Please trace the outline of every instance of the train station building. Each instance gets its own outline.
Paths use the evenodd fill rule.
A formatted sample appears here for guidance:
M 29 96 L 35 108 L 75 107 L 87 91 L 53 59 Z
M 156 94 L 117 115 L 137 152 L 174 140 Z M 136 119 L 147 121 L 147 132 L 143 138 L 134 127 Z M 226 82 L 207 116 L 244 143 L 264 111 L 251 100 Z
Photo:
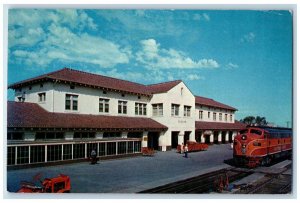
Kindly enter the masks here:
M 142 149 L 147 147 L 162 151 L 170 150 L 189 140 L 205 143 L 216 144 L 231 142 L 239 130 L 245 128 L 243 124 L 235 120 L 235 113 L 237 109 L 205 97 L 195 96 L 188 88 L 183 81 L 179 80 L 150 85 L 145 85 L 71 69 L 66 68 L 16 83 L 8 86 L 15 91 L 15 101 L 9 101 L 7 105 L 7 166 L 13 166 L 81 160 L 88 158 L 91 150 L 96 149 L 98 157 L 105 158 L 120 156 L 128 156 L 140 154 Z

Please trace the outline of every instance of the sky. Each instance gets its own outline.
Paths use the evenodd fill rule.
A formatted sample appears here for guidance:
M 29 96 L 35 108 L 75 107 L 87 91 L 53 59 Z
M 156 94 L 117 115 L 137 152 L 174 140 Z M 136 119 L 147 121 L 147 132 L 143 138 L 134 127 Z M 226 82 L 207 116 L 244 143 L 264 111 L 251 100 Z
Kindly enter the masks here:
M 10 9 L 8 15 L 8 85 L 16 82 L 66 67 L 145 84 L 150 84 L 180 79 L 186 84 L 193 94 L 210 98 L 238 109 L 235 119 L 239 120 L 247 116 L 261 116 L 266 117 L 267 121 L 286 128 L 288 121 L 291 128 L 292 116 L 293 41 L 293 14 L 286 10 L 179 10 L 175 9 L 167 10 L 122 10 L 30 9 Z M 8 100 L 13 100 L 13 90 L 8 90 Z

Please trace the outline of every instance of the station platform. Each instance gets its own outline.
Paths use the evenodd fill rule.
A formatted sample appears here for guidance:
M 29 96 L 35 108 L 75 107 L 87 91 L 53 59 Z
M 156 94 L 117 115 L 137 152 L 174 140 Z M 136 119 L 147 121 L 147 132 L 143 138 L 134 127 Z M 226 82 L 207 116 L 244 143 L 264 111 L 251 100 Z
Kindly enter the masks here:
M 176 153 L 175 150 L 164 152 L 156 152 L 153 157 L 137 156 L 139 157 L 100 161 L 97 165 L 92 165 L 87 162 L 77 163 L 62 165 L 31 168 L 7 171 L 7 191 L 14 193 L 19 189 L 20 181 L 31 181 L 36 174 L 41 173 L 43 178 L 47 178 L 54 177 L 60 174 L 64 174 L 70 176 L 71 182 L 71 193 L 117 193 L 121 194 L 132 193 L 136 193 L 141 191 L 199 175 L 221 169 L 231 167 L 231 166 L 224 163 L 224 160 L 231 159 L 233 154 L 230 144 L 222 144 L 218 145 L 210 145 L 207 151 L 193 152 L 188 154 L 189 158 L 184 158 L 183 154 Z

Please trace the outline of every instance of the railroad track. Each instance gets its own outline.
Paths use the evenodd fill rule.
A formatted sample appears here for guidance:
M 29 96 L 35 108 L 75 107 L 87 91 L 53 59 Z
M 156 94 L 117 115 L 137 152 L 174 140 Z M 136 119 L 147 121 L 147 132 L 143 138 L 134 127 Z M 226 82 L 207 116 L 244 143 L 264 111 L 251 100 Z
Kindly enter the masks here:
M 161 186 L 155 188 L 142 191 L 139 193 L 151 193 L 174 194 L 196 194 L 207 193 L 213 191 L 215 191 L 216 187 L 216 180 L 218 180 L 221 178 L 229 177 L 228 178 L 229 183 L 242 178 L 251 174 L 253 172 L 241 171 L 237 171 L 229 169 L 224 169 L 212 172 L 191 178 L 176 182 Z
M 283 174 L 283 172 L 287 170 L 292 166 L 288 165 L 285 170 L 279 174 L 268 174 L 263 178 L 252 185 L 250 185 L 240 189 L 240 190 L 235 192 L 234 194 L 286 194 L 291 193 L 292 183 L 292 176 L 287 174 Z

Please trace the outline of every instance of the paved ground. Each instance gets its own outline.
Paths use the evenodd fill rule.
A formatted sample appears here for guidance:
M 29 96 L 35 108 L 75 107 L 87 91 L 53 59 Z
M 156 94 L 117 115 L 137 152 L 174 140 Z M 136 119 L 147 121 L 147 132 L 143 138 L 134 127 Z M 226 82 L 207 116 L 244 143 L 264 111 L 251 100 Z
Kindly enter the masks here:
M 53 177 L 61 173 L 69 175 L 71 179 L 72 193 L 134 193 L 176 181 L 202 174 L 214 170 L 230 166 L 223 163 L 224 160 L 232 158 L 232 151 L 229 144 L 222 145 L 213 145 L 209 147 L 207 151 L 190 153 L 188 159 L 184 158 L 182 154 L 179 154 L 174 151 L 162 152 L 158 152 L 152 157 L 144 157 L 142 156 L 131 158 L 101 161 L 101 163 L 96 165 L 91 165 L 86 162 L 72 164 L 16 170 L 7 171 L 7 190 L 14 193 L 19 187 L 20 180 L 32 181 L 33 176 L 40 172 L 43 174 L 43 177 Z

